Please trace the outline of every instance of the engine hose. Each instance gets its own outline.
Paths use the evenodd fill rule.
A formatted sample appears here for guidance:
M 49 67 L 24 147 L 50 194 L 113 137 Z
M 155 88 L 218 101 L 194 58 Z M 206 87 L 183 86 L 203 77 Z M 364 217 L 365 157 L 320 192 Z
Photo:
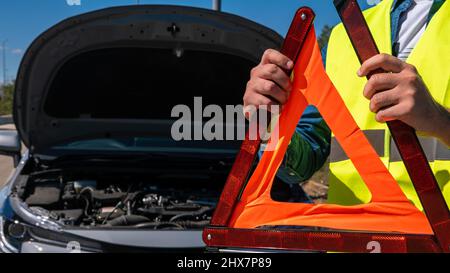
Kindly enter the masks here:
M 124 215 L 107 222 L 106 225 L 107 226 L 133 226 L 144 223 L 151 221 L 147 217 L 135 215 Z

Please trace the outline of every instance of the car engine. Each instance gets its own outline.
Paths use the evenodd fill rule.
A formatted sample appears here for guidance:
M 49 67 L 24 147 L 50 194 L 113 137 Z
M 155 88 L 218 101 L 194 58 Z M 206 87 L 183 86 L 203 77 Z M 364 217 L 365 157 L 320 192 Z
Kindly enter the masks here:
M 59 175 L 47 177 L 35 177 L 26 187 L 23 194 L 25 202 L 33 213 L 51 219 L 67 226 L 106 228 L 119 227 L 128 227 L 161 230 L 183 230 L 202 229 L 208 225 L 220 194 L 221 186 L 214 186 L 214 183 L 196 182 L 190 179 L 184 179 L 164 178 L 158 183 L 135 182 L 139 177 L 96 177 L 96 179 L 75 179 Z

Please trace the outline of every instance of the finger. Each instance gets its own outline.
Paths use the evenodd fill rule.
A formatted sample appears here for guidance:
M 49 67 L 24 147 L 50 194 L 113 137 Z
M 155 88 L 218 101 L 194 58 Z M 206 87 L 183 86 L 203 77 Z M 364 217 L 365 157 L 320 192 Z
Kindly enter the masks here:
M 370 111 L 374 113 L 377 113 L 384 109 L 392 107 L 396 105 L 400 102 L 400 98 L 396 89 L 393 89 L 386 91 L 375 94 L 372 98 L 370 102 Z
M 267 49 L 262 58 L 261 63 L 262 65 L 267 64 L 274 64 L 284 69 L 288 70 L 292 69 L 294 65 L 293 61 L 289 59 L 289 58 L 277 51 L 272 49 Z
M 278 66 L 274 64 L 267 64 L 259 67 L 255 73 L 256 76 L 264 79 L 272 81 L 279 85 L 282 89 L 288 92 L 292 91 L 292 84 L 290 79 L 288 75 Z
M 256 109 L 267 109 L 270 111 L 272 105 L 278 105 L 277 102 L 268 97 L 264 96 L 260 94 L 254 94 L 248 101 L 248 105 L 244 108 L 247 109 L 251 109 L 255 110 Z
M 401 108 L 398 104 L 381 110 L 376 114 L 376 121 L 380 123 L 385 123 L 391 121 L 398 120 L 401 115 L 402 110 Z
M 378 70 L 376 69 L 381 69 L 387 72 L 399 73 L 405 68 L 406 63 L 395 57 L 387 54 L 379 54 L 364 62 L 358 72 L 358 76 L 363 77 L 367 76 L 373 71 Z
M 277 84 L 272 81 L 267 80 L 260 78 L 258 78 L 251 81 L 250 86 L 251 84 L 254 91 L 255 89 L 257 94 L 258 93 L 267 97 L 271 98 L 277 102 L 282 105 L 286 103 L 288 98 L 288 93 L 282 90 Z
M 397 74 L 387 73 L 382 73 L 380 74 L 376 74 L 371 77 L 368 81 L 364 88 L 363 94 L 368 100 L 372 99 L 375 94 L 381 91 L 392 89 L 396 86 L 397 86 L 399 82 L 399 78 Z
M 243 113 L 246 119 L 250 121 L 251 120 L 253 119 L 254 115 L 257 111 L 257 107 L 253 105 L 245 105 L 243 109 Z

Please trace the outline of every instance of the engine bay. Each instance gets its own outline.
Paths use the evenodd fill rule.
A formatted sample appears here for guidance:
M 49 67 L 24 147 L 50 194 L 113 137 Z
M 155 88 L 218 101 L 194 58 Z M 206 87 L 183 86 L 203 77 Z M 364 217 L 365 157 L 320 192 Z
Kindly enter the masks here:
M 74 177 L 56 173 L 48 175 L 40 175 L 32 178 L 28 181 L 23 193 L 23 199 L 33 213 L 60 223 L 66 226 L 89 228 L 114 228 L 127 227 L 160 230 L 189 230 L 202 229 L 209 224 L 223 185 L 219 183 L 213 183 L 201 177 L 186 177 L 182 178 L 174 176 L 158 177 L 158 182 L 145 182 L 145 178 L 137 176 L 128 176 L 116 175 L 112 176 L 98 175 Z
M 139 158 L 134 161 L 112 158 L 80 160 L 76 157 L 63 159 L 44 164 L 40 162 L 29 163 L 21 174 L 14 191 L 32 214 L 70 228 L 80 228 L 93 229 L 104 228 L 109 229 L 124 228 L 158 230 L 201 230 L 209 225 L 221 194 L 233 161 L 230 159 L 226 161 L 197 161 L 187 158 L 172 160 L 170 164 L 158 157 L 147 161 Z M 271 196 L 274 201 L 283 202 L 312 202 L 298 184 L 287 184 L 277 177 L 272 188 Z

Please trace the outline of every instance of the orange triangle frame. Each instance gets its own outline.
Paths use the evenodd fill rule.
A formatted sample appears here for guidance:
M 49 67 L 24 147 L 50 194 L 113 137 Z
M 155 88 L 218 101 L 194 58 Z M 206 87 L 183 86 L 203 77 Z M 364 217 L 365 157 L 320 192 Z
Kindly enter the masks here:
M 294 70 L 294 90 L 280 117 L 277 127 L 280 138 L 276 140 L 270 140 L 269 145 L 275 145 L 275 150 L 265 152 L 257 168 L 246 185 L 243 184 L 245 172 L 239 172 L 239 166 L 234 166 L 212 221 L 212 226 L 204 230 L 204 240 L 209 247 L 239 247 L 364 252 L 368 250 L 370 243 L 382 243 L 384 252 L 405 252 L 409 251 L 430 252 L 443 251 L 436 243 L 432 229 L 425 215 L 409 202 L 394 179 L 379 158 L 362 131 L 358 127 L 339 94 L 325 72 L 311 19 L 296 29 L 303 29 L 302 48 Z M 276 173 L 282 162 L 298 121 L 308 104 L 315 105 L 319 110 L 372 193 L 372 203 L 350 207 L 333 205 L 288 204 L 276 202 L 271 199 L 270 193 Z M 236 162 L 251 162 L 257 152 L 258 141 L 246 140 Z M 310 227 L 310 231 L 287 230 L 259 230 L 261 226 L 294 226 Z M 313 19 L 314 13 L 308 8 L 301 8 L 297 13 L 295 22 L 299 22 L 298 17 L 306 14 Z M 316 227 L 324 228 L 330 231 L 312 232 Z
M 360 230 L 374 232 L 399 232 L 413 234 L 434 234 L 425 215 L 414 206 L 406 197 L 350 114 L 339 94 L 324 71 L 320 52 L 313 29 L 309 33 L 295 67 L 292 94 L 281 115 L 277 127 L 279 131 L 279 139 L 270 140 L 268 146 L 276 147 L 275 151 L 266 151 L 263 156 L 257 168 L 250 179 L 231 218 L 230 226 L 237 228 L 256 228 L 262 226 L 303 226 L 320 227 L 344 230 Z M 301 116 L 308 105 L 315 105 L 318 109 L 366 184 L 372 195 L 372 201 L 368 204 L 350 207 L 334 205 L 318 205 L 283 203 L 275 202 L 271 199 L 270 194 L 275 176 L 283 160 L 290 141 Z

